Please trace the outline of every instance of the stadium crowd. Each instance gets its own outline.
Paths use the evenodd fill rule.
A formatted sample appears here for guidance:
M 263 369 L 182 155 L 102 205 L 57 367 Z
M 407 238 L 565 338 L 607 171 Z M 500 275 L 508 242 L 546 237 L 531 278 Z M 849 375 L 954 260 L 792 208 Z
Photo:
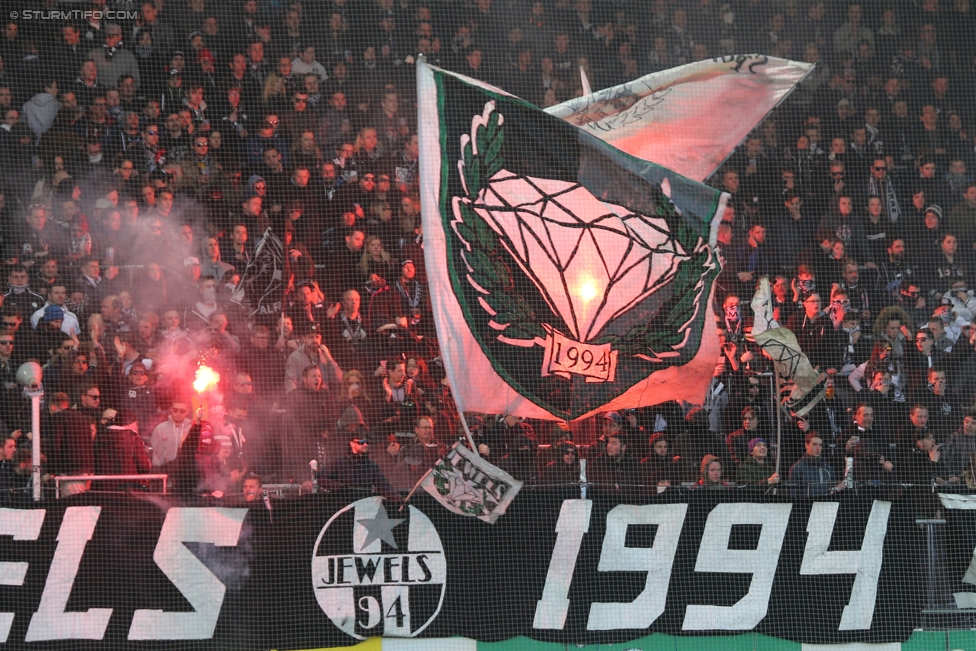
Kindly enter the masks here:
M 754 52 L 817 64 L 791 97 L 743 143 L 711 181 L 732 197 L 718 234 L 725 264 L 714 300 L 722 353 L 700 408 L 671 404 L 603 416 L 583 425 L 529 423 L 508 415 L 468 415 L 481 454 L 527 483 L 573 483 L 586 457 L 588 479 L 604 490 L 654 492 L 685 483 L 707 488 L 788 484 L 799 494 L 820 495 L 859 482 L 976 485 L 976 327 L 976 184 L 969 172 L 976 164 L 976 11 L 967 0 L 870 0 L 851 4 L 806 0 L 523 1 L 315 0 L 288 2 L 176 0 L 110 5 L 92 0 L 85 20 L 10 20 L 0 36 L 0 219 L 5 280 L 0 337 L 0 418 L 4 422 L 0 500 L 15 499 L 30 476 L 30 403 L 14 377 L 20 363 L 32 358 L 44 365 L 43 470 L 46 475 L 169 473 L 182 493 L 255 493 L 255 482 L 374 487 L 387 495 L 408 490 L 461 434 L 439 357 L 423 263 L 414 82 L 416 57 L 494 84 L 543 107 L 581 95 L 580 67 L 595 89 L 708 57 Z M 826 397 L 802 418 L 787 418 L 777 450 L 768 363 L 750 337 L 751 297 L 761 276 L 771 280 L 775 318 L 793 331 L 811 362 L 827 373 Z M 267 229 L 283 242 L 283 295 L 269 298 L 252 319 L 231 298 Z M 219 371 L 222 400 L 209 405 L 206 422 L 195 417 L 201 399 L 187 388 L 198 363 Z M 133 16 L 114 23 L 96 12 L 125 7 Z M 89 481 L 63 483 L 65 495 L 89 489 Z M 104 488 L 139 488 L 139 481 L 121 480 Z

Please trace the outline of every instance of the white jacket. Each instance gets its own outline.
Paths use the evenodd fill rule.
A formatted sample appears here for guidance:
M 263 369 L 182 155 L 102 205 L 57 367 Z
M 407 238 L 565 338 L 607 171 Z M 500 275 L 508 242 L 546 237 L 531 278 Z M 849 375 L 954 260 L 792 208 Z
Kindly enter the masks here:
M 173 418 L 170 416 L 155 427 L 150 438 L 150 442 L 153 448 L 152 462 L 154 466 L 160 466 L 174 460 L 192 425 L 192 421 L 188 417 L 179 423 L 174 422 Z

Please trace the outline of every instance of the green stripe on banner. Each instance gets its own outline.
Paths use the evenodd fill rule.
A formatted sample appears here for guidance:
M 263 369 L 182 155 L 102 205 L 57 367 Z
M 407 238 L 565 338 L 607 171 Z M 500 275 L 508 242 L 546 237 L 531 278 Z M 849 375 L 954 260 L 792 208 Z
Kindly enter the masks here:
M 941 647 L 940 650 L 946 648 L 952 651 L 960 650 L 961 651 L 972 651 L 976 650 L 976 631 L 966 630 L 968 631 L 952 631 L 948 632 L 948 639 L 949 643 L 947 647 Z
M 915 631 L 905 643 L 854 643 L 830 645 L 802 644 L 774 637 L 752 633 L 729 636 L 673 636 L 657 633 L 623 643 L 574 645 L 537 641 L 524 637 L 518 637 L 498 642 L 480 642 L 466 638 L 424 638 L 420 639 L 374 638 L 354 646 L 336 647 L 308 651 L 398 651 L 566 651 L 571 648 L 586 651 L 700 651 L 705 648 L 714 651 L 947 651 L 976 651 L 976 631 Z
M 910 638 L 910 639 L 902 644 L 902 651 L 944 651 L 947 649 L 976 649 L 976 636 L 970 631 L 958 631 L 969 637 L 969 646 L 954 645 L 946 646 L 947 638 L 950 640 L 955 632 L 949 633 L 942 631 L 915 631 Z
M 478 651 L 565 651 L 570 648 L 585 651 L 698 651 L 705 649 L 720 651 L 801 651 L 801 644 L 773 637 L 752 633 L 729 636 L 674 636 L 658 633 L 622 643 L 600 644 L 566 645 L 555 643 L 538 642 L 524 637 L 520 637 L 494 643 L 478 642 Z
M 815 644 L 802 644 L 802 651 L 902 651 L 902 643 L 894 642 L 896 643 L 859 643 L 837 644 L 827 644 L 823 645 Z
M 387 638 L 383 640 L 383 651 L 476 651 L 480 646 L 477 641 L 467 638 L 455 637 L 457 638 L 417 639 L 397 639 Z

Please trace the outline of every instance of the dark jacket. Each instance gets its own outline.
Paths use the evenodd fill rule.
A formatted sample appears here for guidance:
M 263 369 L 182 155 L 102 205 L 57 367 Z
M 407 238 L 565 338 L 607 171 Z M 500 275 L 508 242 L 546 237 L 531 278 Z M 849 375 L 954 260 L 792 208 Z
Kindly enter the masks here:
M 397 501 L 401 498 L 384 475 L 377 464 L 365 455 L 354 455 L 350 453 L 337 459 L 324 471 L 320 473 L 318 478 L 320 485 L 332 490 L 337 490 L 342 487 L 349 487 L 367 490 L 391 500 Z
M 945 464 L 941 456 L 937 462 L 930 461 L 929 453 L 916 447 L 902 457 L 897 469 L 899 481 L 925 487 L 930 486 L 936 477 L 947 480 L 949 475 Z
M 48 457 L 49 466 L 54 474 L 67 475 L 93 474 L 95 470 L 94 447 L 90 425 L 87 419 L 76 410 L 65 410 L 50 415 L 42 420 L 42 444 Z
M 826 495 L 834 485 L 838 483 L 834 470 L 828 462 L 822 457 L 815 457 L 805 454 L 798 462 L 791 467 L 789 475 L 789 483 L 794 484 L 794 496 L 803 497 L 816 497 Z
M 604 454 L 595 458 L 589 466 L 587 473 L 589 483 L 597 485 L 602 490 L 619 493 L 631 491 L 638 483 L 638 463 L 624 451 L 622 453 L 614 457 Z
M 738 467 L 736 478 L 736 482 L 741 485 L 750 486 L 764 486 L 768 485 L 768 480 L 775 471 L 774 465 L 770 463 L 766 463 L 760 464 L 755 458 L 750 456 Z

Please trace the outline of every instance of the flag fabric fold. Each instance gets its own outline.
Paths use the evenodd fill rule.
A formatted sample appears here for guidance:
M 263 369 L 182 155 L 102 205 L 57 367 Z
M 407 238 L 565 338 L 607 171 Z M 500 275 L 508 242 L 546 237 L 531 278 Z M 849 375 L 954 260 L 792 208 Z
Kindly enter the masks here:
M 761 55 L 734 55 L 700 61 L 647 75 L 638 79 L 576 98 L 546 109 L 547 113 L 582 127 L 593 135 L 637 158 L 652 161 L 691 179 L 704 180 L 714 172 L 753 128 L 790 93 L 797 83 L 813 70 L 814 65 Z

